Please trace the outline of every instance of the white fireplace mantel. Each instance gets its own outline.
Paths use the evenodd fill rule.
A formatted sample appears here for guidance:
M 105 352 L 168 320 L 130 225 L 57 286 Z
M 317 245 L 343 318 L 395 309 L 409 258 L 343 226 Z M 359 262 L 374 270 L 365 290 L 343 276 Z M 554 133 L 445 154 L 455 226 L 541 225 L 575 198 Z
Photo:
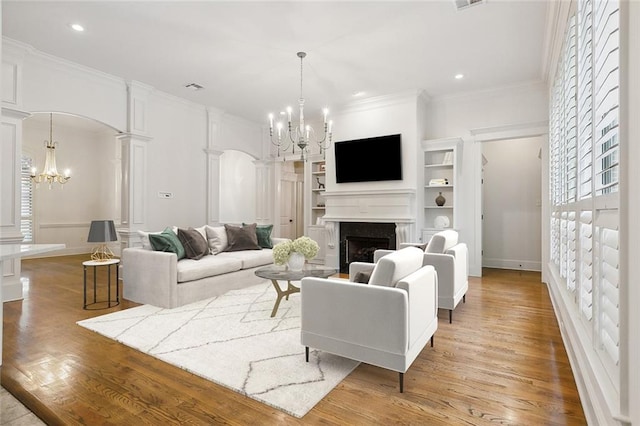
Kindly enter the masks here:
M 414 237 L 414 228 L 416 221 L 416 189 L 380 189 L 378 190 L 340 191 L 328 191 L 324 193 L 325 207 L 325 213 L 323 220 L 325 224 L 327 249 L 325 257 L 326 264 L 337 268 L 339 267 L 339 222 L 348 222 L 396 223 L 396 246 L 404 242 L 413 241 Z
M 412 189 L 392 189 L 390 190 L 370 190 L 335 192 L 330 190 L 324 193 L 326 210 L 323 220 L 328 221 L 343 222 L 347 221 L 372 222 L 415 223 L 416 219 L 416 191 Z

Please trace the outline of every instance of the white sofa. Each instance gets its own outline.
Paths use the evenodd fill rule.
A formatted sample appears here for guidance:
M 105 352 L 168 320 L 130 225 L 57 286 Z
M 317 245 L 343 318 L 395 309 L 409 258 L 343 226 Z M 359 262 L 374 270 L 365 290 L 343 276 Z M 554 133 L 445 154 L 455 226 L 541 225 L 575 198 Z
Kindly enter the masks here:
M 190 259 L 179 259 L 175 253 L 159 251 L 155 251 L 149 247 L 127 248 L 122 251 L 123 298 L 134 302 L 166 308 L 173 308 L 223 294 L 230 290 L 247 287 L 265 281 L 255 275 L 255 269 L 273 263 L 272 249 L 233 251 L 207 255 L 198 260 Z M 286 240 L 278 238 L 271 238 L 273 245 Z
M 379 260 L 376 264 L 354 263 L 350 265 L 350 281 L 304 277 L 301 282 L 301 343 L 305 346 L 307 362 L 309 358 L 309 347 L 399 372 L 400 392 L 403 392 L 403 378 L 405 373 L 430 339 L 433 347 L 433 336 L 438 327 L 437 308 L 437 277 L 433 266 L 422 266 L 423 251 L 413 246 L 395 252 Z M 356 272 L 372 270 L 368 285 L 353 282 Z

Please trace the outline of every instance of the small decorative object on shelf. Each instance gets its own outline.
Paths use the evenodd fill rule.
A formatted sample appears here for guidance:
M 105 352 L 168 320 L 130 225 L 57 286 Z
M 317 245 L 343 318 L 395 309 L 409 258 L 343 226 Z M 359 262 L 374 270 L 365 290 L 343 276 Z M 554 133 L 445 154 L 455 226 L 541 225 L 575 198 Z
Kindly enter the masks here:
M 321 182 L 319 177 L 317 175 L 316 178 L 318 186 L 318 189 L 325 189 L 325 184 Z
M 431 179 L 429 182 L 429 186 L 445 186 L 449 185 L 449 183 L 448 179 L 444 178 L 434 178 L 436 179 Z
M 319 250 L 317 242 L 306 236 L 302 236 L 293 241 L 288 241 L 277 244 L 273 249 L 273 254 L 274 264 L 279 265 L 287 264 L 290 270 L 303 270 L 305 260 L 311 260 L 316 256 Z
M 447 228 L 450 226 L 450 221 L 448 217 L 446 216 L 437 216 L 434 220 L 434 228 L 438 229 L 442 229 Z
M 444 154 L 443 165 L 452 165 L 453 163 L 453 152 L 451 151 L 449 151 Z
M 436 205 L 440 207 L 444 206 L 444 205 L 446 201 L 445 197 L 442 194 L 442 192 L 439 192 L 439 194 L 435 199 Z

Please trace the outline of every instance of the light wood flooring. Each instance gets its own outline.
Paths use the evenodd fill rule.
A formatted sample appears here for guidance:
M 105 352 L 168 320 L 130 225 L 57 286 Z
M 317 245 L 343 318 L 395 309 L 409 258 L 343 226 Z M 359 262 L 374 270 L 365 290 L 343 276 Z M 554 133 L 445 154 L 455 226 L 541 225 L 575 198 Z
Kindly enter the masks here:
M 466 300 L 454 311 L 453 324 L 448 324 L 448 311 L 441 311 L 434 347 L 426 347 L 405 375 L 405 394 L 398 393 L 397 373 L 362 364 L 300 420 L 296 418 L 167 364 L 76 325 L 76 321 L 135 306 L 127 301 L 112 309 L 88 311 L 82 309 L 82 262 L 87 256 L 68 256 L 22 261 L 23 277 L 28 278 L 23 301 L 4 303 L 4 356 L 0 384 L 48 424 L 122 425 L 213 424 L 357 424 L 474 425 L 492 424 L 511 425 L 582 425 L 586 423 L 574 381 L 547 290 L 538 273 L 486 269 L 482 279 L 471 278 Z M 99 274 L 98 283 L 105 283 L 106 277 Z

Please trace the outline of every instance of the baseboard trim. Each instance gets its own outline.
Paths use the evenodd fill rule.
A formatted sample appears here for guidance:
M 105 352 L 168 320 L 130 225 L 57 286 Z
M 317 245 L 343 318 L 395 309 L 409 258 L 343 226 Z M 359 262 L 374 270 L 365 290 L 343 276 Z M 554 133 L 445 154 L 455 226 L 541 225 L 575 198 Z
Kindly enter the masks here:
M 612 407 L 614 401 L 608 401 L 607 397 L 617 393 L 613 387 L 608 381 L 607 375 L 600 363 L 598 357 L 591 349 L 591 342 L 586 336 L 581 323 L 579 323 L 580 313 L 576 309 L 572 309 L 572 305 L 562 290 L 563 282 L 554 268 L 550 266 L 550 281 L 547 286 L 566 352 L 568 356 L 586 419 L 589 425 L 621 425 L 626 423 L 618 421 L 619 416 L 613 413 L 618 411 Z
M 540 261 L 520 260 L 502 259 L 482 258 L 482 266 L 487 268 L 508 269 L 515 270 L 534 271 L 539 272 L 542 270 Z

